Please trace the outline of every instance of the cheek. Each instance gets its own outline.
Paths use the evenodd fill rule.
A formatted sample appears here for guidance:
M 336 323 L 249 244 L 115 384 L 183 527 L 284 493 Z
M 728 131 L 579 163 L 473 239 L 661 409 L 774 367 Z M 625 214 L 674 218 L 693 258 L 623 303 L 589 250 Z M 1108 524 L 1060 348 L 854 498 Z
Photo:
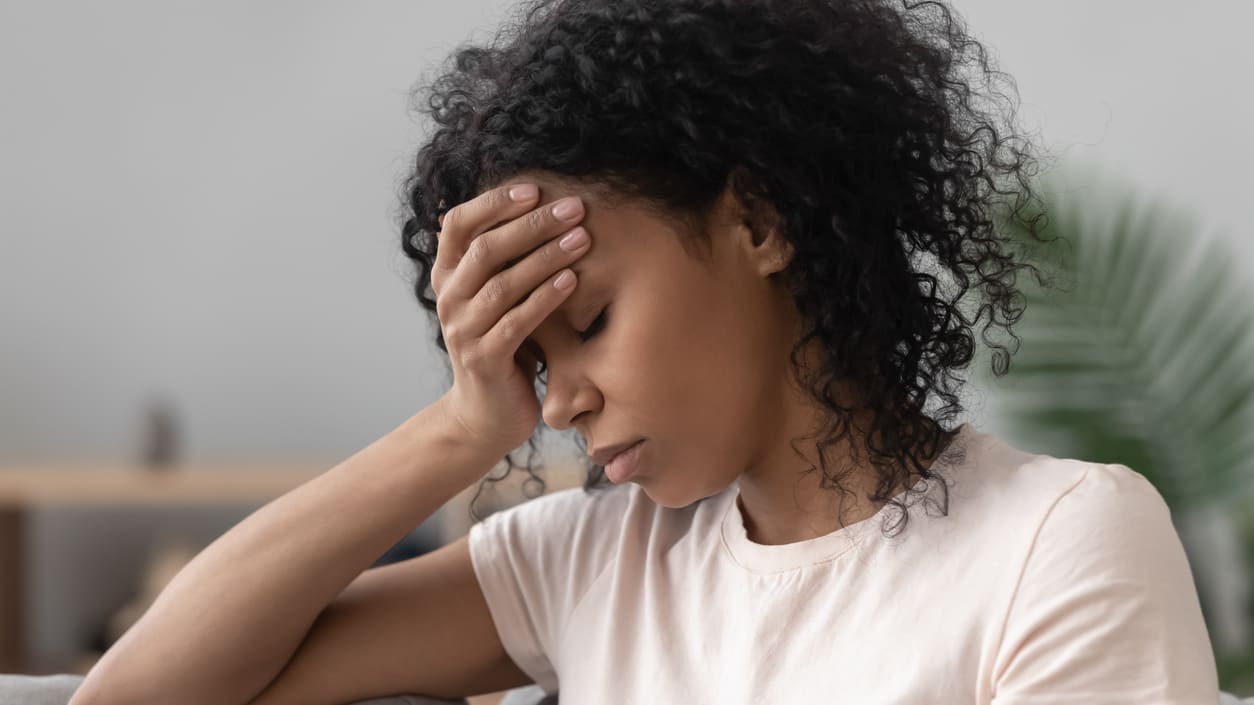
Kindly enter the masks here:
M 706 306 L 697 298 L 695 305 L 677 307 L 664 314 L 667 324 L 652 341 L 649 354 L 656 369 L 664 370 L 655 383 L 669 417 L 684 427 L 692 440 L 711 445 L 738 444 L 738 439 L 755 426 L 766 369 L 756 348 L 759 344 L 734 306 L 711 299 Z

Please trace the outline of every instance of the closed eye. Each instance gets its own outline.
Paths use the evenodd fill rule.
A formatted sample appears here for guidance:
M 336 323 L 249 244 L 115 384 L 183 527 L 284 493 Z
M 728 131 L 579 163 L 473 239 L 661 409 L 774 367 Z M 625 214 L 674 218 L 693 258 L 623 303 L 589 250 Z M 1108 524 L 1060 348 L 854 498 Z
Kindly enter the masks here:
M 591 325 L 584 331 L 578 333 L 581 342 L 586 342 L 597 335 L 604 328 L 606 315 L 605 314 L 609 307 L 603 308 Z
M 586 342 L 601 332 L 604 328 L 606 324 L 606 313 L 608 310 L 608 306 L 601 310 L 597 317 L 589 327 L 581 332 L 576 332 L 582 342 Z M 547 370 L 547 362 L 537 346 L 528 339 L 526 347 L 535 357 L 540 366 L 536 375 L 543 375 Z

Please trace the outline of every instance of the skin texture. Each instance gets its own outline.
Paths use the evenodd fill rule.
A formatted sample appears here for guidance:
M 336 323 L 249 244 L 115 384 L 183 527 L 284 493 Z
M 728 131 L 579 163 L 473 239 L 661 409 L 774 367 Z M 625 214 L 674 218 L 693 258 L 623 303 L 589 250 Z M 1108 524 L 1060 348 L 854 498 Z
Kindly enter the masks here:
M 686 252 L 671 223 L 635 206 L 601 202 L 588 190 L 543 172 L 526 172 L 508 181 L 539 184 L 541 206 L 571 195 L 582 197 L 586 211 L 582 224 L 591 236 L 591 249 L 572 266 L 579 278 L 576 288 L 564 303 L 534 330 L 524 347 L 545 361 L 549 380 L 542 408 L 543 421 L 556 431 L 575 427 L 592 449 L 642 438 L 640 471 L 633 479 L 657 504 L 675 509 L 717 493 L 739 479 L 740 505 L 750 540 L 763 544 L 784 544 L 824 535 L 871 516 L 878 510 L 865 499 L 874 476 L 869 465 L 857 468 L 843 483 L 856 494 L 854 498 L 819 486 L 819 474 L 802 472 L 818 459 L 814 440 L 799 442 L 794 452 L 789 440 L 814 433 L 822 413 L 794 383 L 787 354 L 802 330 L 797 310 L 785 289 L 767 277 L 787 266 L 793 250 L 776 229 L 756 243 L 730 190 L 725 191 L 711 224 L 712 250 L 707 262 Z M 839 470 L 854 464 L 849 443 L 862 441 L 856 436 L 828 447 L 829 463 Z M 600 333 L 582 343 L 576 333 L 587 329 L 606 305 L 610 306 Z M 807 359 L 814 361 L 818 346 L 807 348 Z

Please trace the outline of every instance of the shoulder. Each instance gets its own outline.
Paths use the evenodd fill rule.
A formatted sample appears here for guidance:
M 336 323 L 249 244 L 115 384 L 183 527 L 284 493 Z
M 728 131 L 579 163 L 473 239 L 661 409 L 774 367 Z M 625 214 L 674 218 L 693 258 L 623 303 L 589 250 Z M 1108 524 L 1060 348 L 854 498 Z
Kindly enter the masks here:
M 1020 450 L 991 435 L 980 433 L 967 458 L 944 477 L 948 485 L 948 515 L 918 539 L 928 547 L 952 555 L 976 553 L 991 557 L 987 567 L 999 566 L 998 588 L 1014 592 L 1032 579 L 1050 582 L 1049 570 L 1059 568 L 1061 576 L 1085 563 L 1092 576 L 1120 570 L 1145 570 L 1140 563 L 1155 545 L 1179 545 L 1169 509 L 1159 492 L 1143 475 L 1126 465 L 1082 460 Z
M 1125 465 L 1118 464 L 1085 463 L 1078 469 L 1079 477 L 1055 502 L 1050 515 L 1064 516 L 1073 521 L 1081 521 L 1088 526 L 1122 525 L 1131 522 L 1170 522 L 1170 510 L 1159 491 L 1140 473 Z
M 1003 693 L 1022 696 L 1057 693 L 1090 695 L 1136 684 L 1162 702 L 1202 702 L 1200 694 L 1213 694 L 1214 661 L 1189 562 L 1162 495 L 1144 476 L 1125 465 L 1094 463 L 1077 464 L 1075 482 L 1052 500 L 1029 545 L 1004 622 L 996 670 Z
M 1162 529 L 1171 527 L 1169 509 L 1158 490 L 1140 473 L 1126 465 L 1027 453 L 1001 444 L 1002 452 L 991 454 L 1005 464 L 989 481 L 989 494 L 1015 511 L 1019 516 L 1032 518 L 1027 525 L 1034 526 L 1037 541 L 1079 539 L 1085 534 L 1091 537 L 1130 526 Z
M 987 555 L 999 557 L 998 564 L 1008 569 L 1003 577 L 1013 591 L 1034 590 L 1043 585 L 1075 588 L 1074 578 L 1094 585 L 1105 579 L 1122 580 L 1136 575 L 1135 581 L 1157 580 L 1156 570 L 1168 567 L 1154 558 L 1165 550 L 1182 559 L 1182 546 L 1164 498 L 1146 477 L 1129 466 L 1033 453 L 1016 448 L 990 434 L 976 434 L 965 462 L 953 469 L 951 493 L 952 522 L 946 522 L 945 539 L 961 532 Z M 1175 584 L 1182 582 L 1179 562 L 1170 566 Z
M 1059 523 L 1095 528 L 1116 523 L 1162 520 L 1169 517 L 1168 508 L 1160 493 L 1143 475 L 1128 466 L 1055 456 L 1018 449 L 990 434 L 977 433 L 963 465 L 949 478 L 954 501 L 968 505 L 966 515 L 976 521 L 996 523 L 1004 528 L 1018 527 L 1036 534 Z
M 1143 475 L 1122 464 L 1085 463 L 1079 470 L 1079 478 L 1051 503 L 1031 547 L 1030 562 L 1035 564 L 1085 566 L 1089 578 L 1137 575 L 1146 580 L 1157 580 L 1156 570 L 1162 567 L 1154 558 L 1168 550 L 1182 555 L 1182 545 L 1172 522 L 1170 509 L 1159 492 Z

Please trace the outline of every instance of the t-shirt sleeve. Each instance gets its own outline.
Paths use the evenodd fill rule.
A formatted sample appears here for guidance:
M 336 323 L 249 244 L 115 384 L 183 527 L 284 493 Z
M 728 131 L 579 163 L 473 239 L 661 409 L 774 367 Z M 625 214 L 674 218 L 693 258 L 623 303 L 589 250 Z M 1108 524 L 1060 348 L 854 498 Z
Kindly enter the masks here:
M 1093 463 L 1079 481 L 1057 499 L 1039 528 L 1010 607 L 994 670 L 993 705 L 1193 705 L 1219 702 L 1216 665 L 1188 560 L 1163 498 L 1147 479 L 1124 465 Z
M 602 571 L 611 563 L 614 553 L 615 528 L 621 523 L 625 487 L 586 492 L 581 488 L 570 488 L 542 496 L 489 515 L 469 529 L 468 544 L 473 567 L 505 651 L 546 693 L 557 693 L 561 638 L 568 617 Z

